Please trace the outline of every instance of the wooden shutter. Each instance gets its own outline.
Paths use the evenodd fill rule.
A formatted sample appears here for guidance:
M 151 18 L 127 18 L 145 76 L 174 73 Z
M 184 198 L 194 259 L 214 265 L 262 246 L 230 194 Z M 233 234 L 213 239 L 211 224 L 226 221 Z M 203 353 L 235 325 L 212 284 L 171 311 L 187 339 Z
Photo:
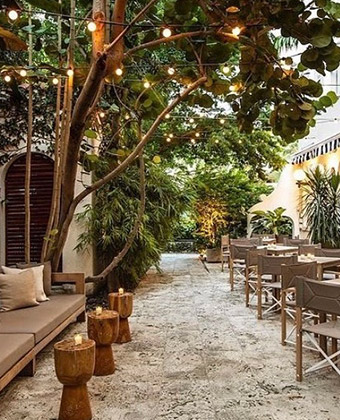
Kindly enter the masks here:
M 26 155 L 22 155 L 13 162 L 7 171 L 5 183 L 6 207 L 6 264 L 11 265 L 25 261 L 24 244 L 25 210 L 24 196 L 25 174 Z M 45 235 L 50 210 L 53 186 L 53 161 L 48 157 L 39 153 L 32 153 L 32 169 L 30 194 L 31 200 L 31 262 L 39 262 L 43 239 Z

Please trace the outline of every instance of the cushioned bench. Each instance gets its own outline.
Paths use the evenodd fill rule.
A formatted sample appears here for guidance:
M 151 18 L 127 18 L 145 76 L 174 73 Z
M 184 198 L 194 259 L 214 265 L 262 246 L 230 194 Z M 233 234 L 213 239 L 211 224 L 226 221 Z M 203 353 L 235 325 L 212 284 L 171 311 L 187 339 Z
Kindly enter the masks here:
M 75 283 L 75 294 L 57 294 L 49 296 L 49 301 L 43 302 L 37 306 L 0 313 L 0 391 L 4 388 L 15 376 L 21 372 L 27 375 L 34 375 L 35 371 L 35 358 L 37 354 L 71 323 L 77 321 L 85 321 L 85 283 L 84 274 L 80 273 L 56 273 L 52 275 L 52 283 Z

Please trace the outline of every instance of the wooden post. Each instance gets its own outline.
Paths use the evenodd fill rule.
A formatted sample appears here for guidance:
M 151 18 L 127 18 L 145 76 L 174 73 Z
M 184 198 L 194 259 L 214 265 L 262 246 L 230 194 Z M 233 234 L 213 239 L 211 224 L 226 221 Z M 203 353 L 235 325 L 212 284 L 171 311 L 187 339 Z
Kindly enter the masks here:
M 93 375 L 95 362 L 95 342 L 92 340 L 84 340 L 82 344 L 76 345 L 74 339 L 65 340 L 55 344 L 54 349 L 56 373 L 59 381 L 64 385 L 59 415 L 59 420 L 92 420 L 92 415 L 87 388 L 87 383 Z
M 282 290 L 281 295 L 281 343 L 282 345 L 286 345 L 287 329 L 287 324 L 286 303 L 286 290 Z
M 257 316 L 260 321 L 262 318 L 262 281 L 261 274 L 258 273 L 257 276 Z
M 131 340 L 131 335 L 129 326 L 128 317 L 131 316 L 133 308 L 133 293 L 125 293 L 121 294 L 117 293 L 109 293 L 109 305 L 110 309 L 118 312 L 120 317 L 119 326 L 119 334 L 117 339 L 115 342 L 120 344 L 132 341 Z
M 116 341 L 119 331 L 119 316 L 118 312 L 105 310 L 98 316 L 95 311 L 88 314 L 88 336 L 95 341 L 96 345 L 95 366 L 94 374 L 97 376 L 106 376 L 114 373 L 115 369 L 115 365 L 112 348 L 112 344 Z

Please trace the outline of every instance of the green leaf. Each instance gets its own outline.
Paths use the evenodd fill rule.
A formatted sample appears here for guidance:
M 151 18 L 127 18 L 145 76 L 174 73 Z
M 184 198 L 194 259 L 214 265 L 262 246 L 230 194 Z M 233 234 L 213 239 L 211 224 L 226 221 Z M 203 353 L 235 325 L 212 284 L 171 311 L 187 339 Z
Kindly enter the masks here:
M 97 139 L 98 135 L 95 131 L 89 129 L 85 131 L 84 134 L 87 137 L 93 139 Z
M 48 12 L 59 13 L 61 12 L 61 10 L 60 6 L 57 1 L 53 0 L 27 0 L 27 2 L 33 6 Z
M 331 91 L 327 93 L 327 96 L 331 99 L 332 103 L 333 104 L 337 103 L 338 99 L 338 95 L 333 91 Z

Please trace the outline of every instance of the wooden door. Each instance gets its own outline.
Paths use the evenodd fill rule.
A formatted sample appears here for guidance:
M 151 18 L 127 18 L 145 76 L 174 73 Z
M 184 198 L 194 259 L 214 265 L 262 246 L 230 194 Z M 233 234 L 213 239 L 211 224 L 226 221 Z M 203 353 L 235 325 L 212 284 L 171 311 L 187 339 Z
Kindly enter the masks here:
M 24 192 L 26 155 L 22 155 L 13 161 L 8 170 L 5 178 L 6 216 L 6 264 L 10 266 L 25 261 L 24 245 L 25 211 Z M 32 169 L 30 194 L 31 222 L 31 262 L 39 262 L 43 239 L 45 235 L 49 216 L 53 186 L 53 161 L 48 157 L 39 153 L 32 153 Z

